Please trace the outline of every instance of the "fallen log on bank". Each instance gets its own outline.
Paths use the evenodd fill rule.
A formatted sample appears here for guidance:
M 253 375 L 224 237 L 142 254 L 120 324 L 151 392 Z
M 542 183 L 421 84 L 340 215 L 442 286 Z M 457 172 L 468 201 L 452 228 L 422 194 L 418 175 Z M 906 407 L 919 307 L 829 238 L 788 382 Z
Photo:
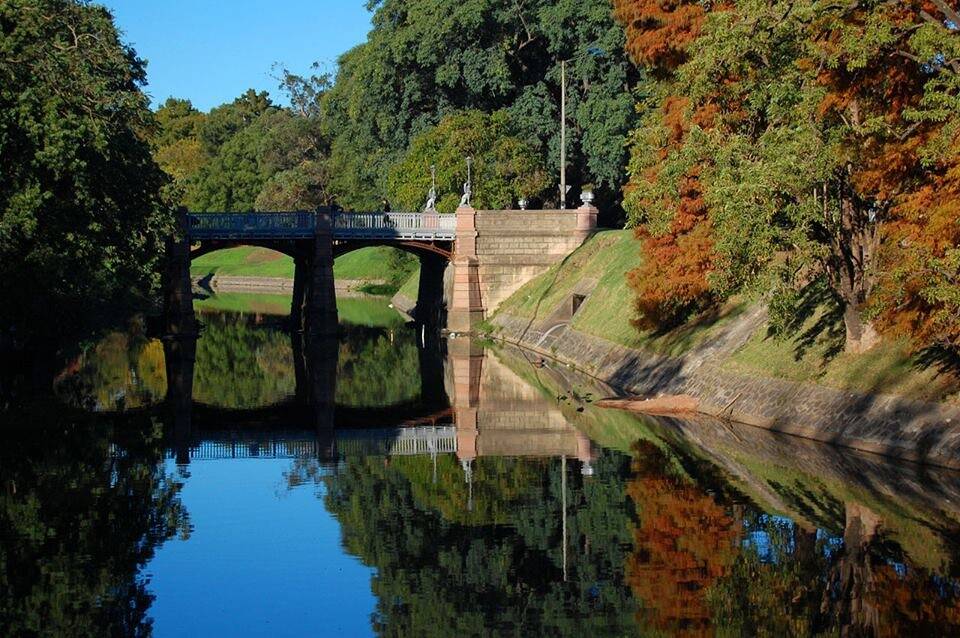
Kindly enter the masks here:
M 663 395 L 656 397 L 643 399 L 638 397 L 616 398 L 609 398 L 598 401 L 596 405 L 605 408 L 610 408 L 657 415 L 667 415 L 699 412 L 699 400 L 689 395 Z

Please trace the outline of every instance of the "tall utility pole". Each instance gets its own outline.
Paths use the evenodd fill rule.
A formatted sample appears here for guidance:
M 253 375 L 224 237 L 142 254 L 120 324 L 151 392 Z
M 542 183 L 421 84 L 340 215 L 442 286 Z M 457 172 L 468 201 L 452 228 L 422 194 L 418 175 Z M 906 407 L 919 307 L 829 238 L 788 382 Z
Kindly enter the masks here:
M 560 209 L 565 209 L 566 205 L 566 174 L 565 170 L 566 148 L 566 95 L 565 60 L 561 60 L 561 130 L 560 153 Z

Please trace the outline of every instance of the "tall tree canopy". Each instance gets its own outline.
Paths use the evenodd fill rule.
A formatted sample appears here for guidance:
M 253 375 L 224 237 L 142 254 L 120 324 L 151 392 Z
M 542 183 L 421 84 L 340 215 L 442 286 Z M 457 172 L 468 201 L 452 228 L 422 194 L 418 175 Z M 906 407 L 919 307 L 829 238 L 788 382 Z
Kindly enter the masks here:
M 625 159 L 624 138 L 633 121 L 633 101 L 628 91 L 637 73 L 625 60 L 623 30 L 614 22 L 608 0 L 530 0 L 508 3 L 484 0 L 377 0 L 367 4 L 375 10 L 369 40 L 342 56 L 333 87 L 323 96 L 323 108 L 332 143 L 330 178 L 343 206 L 369 210 L 387 191 L 388 168 L 403 154 L 411 139 L 453 112 L 472 109 L 490 113 L 506 108 L 517 127 L 517 135 L 552 168 L 553 183 L 558 184 L 560 81 L 560 62 L 567 59 L 568 139 L 568 184 L 596 183 L 608 200 L 616 200 L 623 180 Z M 556 202 L 559 192 L 552 189 L 544 194 Z
M 508 112 L 500 111 L 490 115 L 477 111 L 465 111 L 445 116 L 438 125 L 414 136 L 409 148 L 399 161 L 390 168 L 387 185 L 390 201 L 406 210 L 417 210 L 422 204 L 431 184 L 430 166 L 436 166 L 438 190 L 437 210 L 450 214 L 455 211 L 461 195 L 461 183 L 466 174 L 465 157 L 472 157 L 472 205 L 478 208 L 503 209 L 512 207 L 520 198 L 536 196 L 548 188 L 549 180 L 540 156 L 514 134 Z
M 634 137 L 627 207 L 646 248 L 644 264 L 633 274 L 641 325 L 663 325 L 681 320 L 692 311 L 739 290 L 758 286 L 789 291 L 820 277 L 827 281 L 843 310 L 849 351 L 863 351 L 877 339 L 872 320 L 879 315 L 884 326 L 905 328 L 924 341 L 960 346 L 957 203 L 949 194 L 956 186 L 960 41 L 955 10 L 942 0 L 893 3 L 876 0 L 855 2 L 742 0 L 716 3 L 617 0 L 617 14 L 627 27 L 628 48 L 637 61 L 653 69 L 658 80 Z
M 155 157 L 164 170 L 174 178 L 176 186 L 175 198 L 192 210 L 211 211 L 292 210 L 310 209 L 330 203 L 326 176 L 328 143 L 322 131 L 319 115 L 311 106 L 321 94 L 314 78 L 305 79 L 287 74 L 284 81 L 294 103 L 294 108 L 282 108 L 273 104 L 266 93 L 249 90 L 232 102 L 216 107 L 208 115 L 196 111 L 188 101 L 170 98 L 157 112 L 160 129 L 153 139 Z
M 155 121 L 140 87 L 144 81 L 144 63 L 120 40 L 110 13 L 102 7 L 72 0 L 11 0 L 0 4 L 0 155 L 3 159 L 3 178 L 0 183 L 0 326 L 17 341 L 80 329 L 103 308 L 149 291 L 154 283 L 154 265 L 170 220 L 160 194 L 166 178 L 152 158 L 146 136 Z

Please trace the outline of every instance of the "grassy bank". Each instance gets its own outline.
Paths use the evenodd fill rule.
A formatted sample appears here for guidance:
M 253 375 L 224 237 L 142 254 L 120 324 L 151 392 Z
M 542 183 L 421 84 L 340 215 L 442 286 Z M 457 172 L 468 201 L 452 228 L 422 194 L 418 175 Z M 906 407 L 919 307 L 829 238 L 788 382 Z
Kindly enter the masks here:
M 960 402 L 960 383 L 956 374 L 944 368 L 934 352 L 914 353 L 906 341 L 887 339 L 862 356 L 842 353 L 844 331 L 841 315 L 831 300 L 822 296 L 813 298 L 801 309 L 786 334 L 776 337 L 771 335 L 765 323 L 756 327 L 744 345 L 710 361 L 732 371 L 762 376 L 768 376 L 858 391 L 898 394 L 915 399 Z M 562 262 L 525 285 L 501 305 L 497 312 L 535 320 L 547 320 L 575 295 L 590 291 L 570 323 L 577 330 L 627 346 L 660 354 L 679 356 L 722 335 L 759 303 L 736 297 L 717 310 L 697 316 L 675 329 L 664 332 L 639 331 L 630 323 L 634 316 L 632 291 L 626 281 L 626 273 L 641 263 L 640 246 L 628 229 L 599 232 Z
M 231 276 L 294 278 L 294 264 L 292 258 L 279 252 L 260 247 L 242 246 L 208 253 L 194 260 L 191 266 L 191 274 L 195 277 L 202 277 L 212 274 Z M 416 259 L 408 253 L 387 247 L 371 247 L 350 252 L 336 259 L 334 266 L 335 277 L 342 280 L 385 281 L 388 288 L 377 292 L 388 294 L 395 291 L 418 267 Z
M 398 289 L 397 294 L 403 295 L 411 300 L 417 301 L 419 289 L 419 278 L 420 274 L 419 267 L 412 272 Z

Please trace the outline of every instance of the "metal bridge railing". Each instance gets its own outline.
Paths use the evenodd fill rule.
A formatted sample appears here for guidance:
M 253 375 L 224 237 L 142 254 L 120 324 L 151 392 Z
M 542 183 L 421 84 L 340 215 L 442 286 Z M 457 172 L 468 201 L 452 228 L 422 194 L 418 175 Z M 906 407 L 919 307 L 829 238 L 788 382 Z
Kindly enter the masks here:
M 361 455 L 377 455 L 404 456 L 450 454 L 457 451 L 456 426 L 419 426 L 413 427 L 337 431 L 333 448 L 325 447 L 314 438 L 258 436 L 223 439 L 206 439 L 194 442 L 189 446 L 188 455 L 191 460 L 320 458 L 332 454 L 339 458 Z M 126 454 L 121 447 L 111 446 L 111 457 L 122 458 Z M 177 458 L 176 450 L 168 449 L 165 456 L 169 459 Z
M 284 213 L 201 213 L 188 215 L 189 231 L 190 237 L 194 239 L 234 239 L 309 238 L 315 234 L 317 215 L 311 212 L 286 212 Z
M 189 235 L 193 240 L 214 239 L 295 239 L 313 237 L 316 231 L 320 214 L 311 212 L 251 213 L 192 213 L 188 215 Z M 362 213 L 335 212 L 330 214 L 334 239 L 454 240 L 456 233 L 456 216 L 431 213 L 396 212 Z

